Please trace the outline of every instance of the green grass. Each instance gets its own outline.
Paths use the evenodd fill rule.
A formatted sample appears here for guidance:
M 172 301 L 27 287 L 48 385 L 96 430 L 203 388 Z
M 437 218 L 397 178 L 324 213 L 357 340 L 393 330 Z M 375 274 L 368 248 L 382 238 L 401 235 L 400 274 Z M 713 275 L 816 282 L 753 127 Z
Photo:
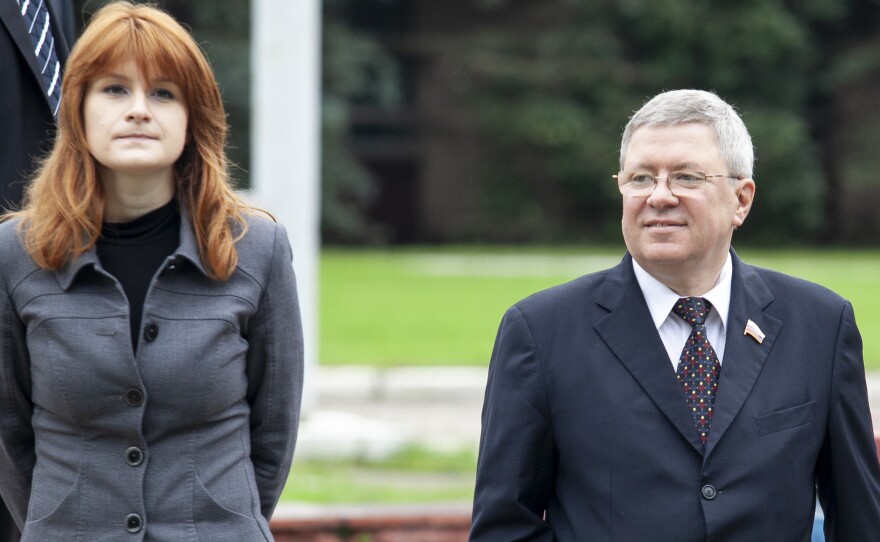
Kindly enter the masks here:
M 281 499 L 290 502 L 308 502 L 314 504 L 375 504 L 408 503 L 467 502 L 472 501 L 476 466 L 476 453 L 470 449 L 456 452 L 436 452 L 417 447 L 412 447 L 383 460 L 315 460 L 295 461 Z
M 380 366 L 411 365 L 486 365 L 498 324 L 507 307 L 536 291 L 615 264 L 621 257 L 622 249 L 570 249 L 471 248 L 421 249 L 391 250 L 324 250 L 321 261 L 320 356 L 322 364 L 360 364 Z M 880 250 L 740 250 L 739 254 L 750 263 L 782 271 L 826 286 L 852 301 L 864 343 L 867 366 L 880 370 Z
M 622 249 L 542 249 L 464 248 L 398 250 L 324 250 L 321 263 L 321 364 L 409 365 L 485 365 L 488 361 L 496 329 L 504 310 L 520 299 L 539 290 L 615 264 L 622 256 Z M 469 502 L 472 498 L 476 456 L 472 450 L 451 453 L 412 448 L 383 461 L 347 460 L 295 460 L 282 500 L 321 504 Z M 870 369 L 880 370 L 880 250 L 791 250 L 741 249 L 737 252 L 745 261 L 823 284 L 852 301 L 864 342 L 866 362 Z
M 788 251 L 755 250 L 738 252 L 744 259 L 752 264 L 773 269 L 826 286 L 852 302 L 857 322 L 863 340 L 865 361 L 867 369 L 880 370 L 880 250 L 794 250 Z

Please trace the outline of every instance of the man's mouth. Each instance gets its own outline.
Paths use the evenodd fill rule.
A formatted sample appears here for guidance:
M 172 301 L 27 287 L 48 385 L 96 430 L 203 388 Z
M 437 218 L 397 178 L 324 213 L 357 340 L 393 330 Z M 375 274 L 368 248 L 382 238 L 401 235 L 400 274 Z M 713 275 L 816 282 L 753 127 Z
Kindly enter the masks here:
M 677 227 L 683 226 L 684 224 L 676 222 L 657 221 L 655 222 L 649 222 L 644 225 L 649 228 Z

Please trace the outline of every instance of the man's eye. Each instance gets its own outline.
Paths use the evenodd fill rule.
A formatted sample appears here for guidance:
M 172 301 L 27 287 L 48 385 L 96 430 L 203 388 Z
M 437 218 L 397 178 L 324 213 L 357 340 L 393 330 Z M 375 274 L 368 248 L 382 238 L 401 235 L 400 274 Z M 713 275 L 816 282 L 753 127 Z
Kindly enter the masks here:
M 697 173 L 687 172 L 677 172 L 671 175 L 673 181 L 676 182 L 686 184 L 697 184 L 703 181 L 704 179 L 701 175 Z
M 654 183 L 654 176 L 647 174 L 635 174 L 631 176 L 630 182 L 634 185 L 646 185 Z

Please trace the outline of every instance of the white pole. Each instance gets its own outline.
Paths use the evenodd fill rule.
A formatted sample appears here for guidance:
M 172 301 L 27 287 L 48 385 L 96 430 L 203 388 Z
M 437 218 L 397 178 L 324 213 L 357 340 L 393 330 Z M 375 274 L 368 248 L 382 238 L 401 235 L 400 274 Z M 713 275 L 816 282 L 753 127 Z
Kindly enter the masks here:
M 315 392 L 312 382 L 318 357 L 318 290 L 320 198 L 320 30 L 321 21 L 320 0 L 252 0 L 252 73 L 251 182 L 256 202 L 277 217 L 288 229 L 293 249 L 305 344 L 305 371 L 306 387 L 303 400 L 304 413 L 314 406 Z

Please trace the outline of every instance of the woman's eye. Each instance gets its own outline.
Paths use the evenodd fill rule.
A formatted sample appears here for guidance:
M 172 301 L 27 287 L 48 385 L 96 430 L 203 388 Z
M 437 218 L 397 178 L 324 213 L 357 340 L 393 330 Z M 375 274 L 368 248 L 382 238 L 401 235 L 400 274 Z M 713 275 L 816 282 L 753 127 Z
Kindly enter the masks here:
M 104 88 L 104 92 L 108 94 L 115 95 L 121 95 L 126 93 L 126 88 L 121 85 L 117 85 L 109 85 Z
M 175 99 L 174 93 L 167 89 L 156 89 L 153 93 L 156 97 L 162 100 L 171 100 Z

